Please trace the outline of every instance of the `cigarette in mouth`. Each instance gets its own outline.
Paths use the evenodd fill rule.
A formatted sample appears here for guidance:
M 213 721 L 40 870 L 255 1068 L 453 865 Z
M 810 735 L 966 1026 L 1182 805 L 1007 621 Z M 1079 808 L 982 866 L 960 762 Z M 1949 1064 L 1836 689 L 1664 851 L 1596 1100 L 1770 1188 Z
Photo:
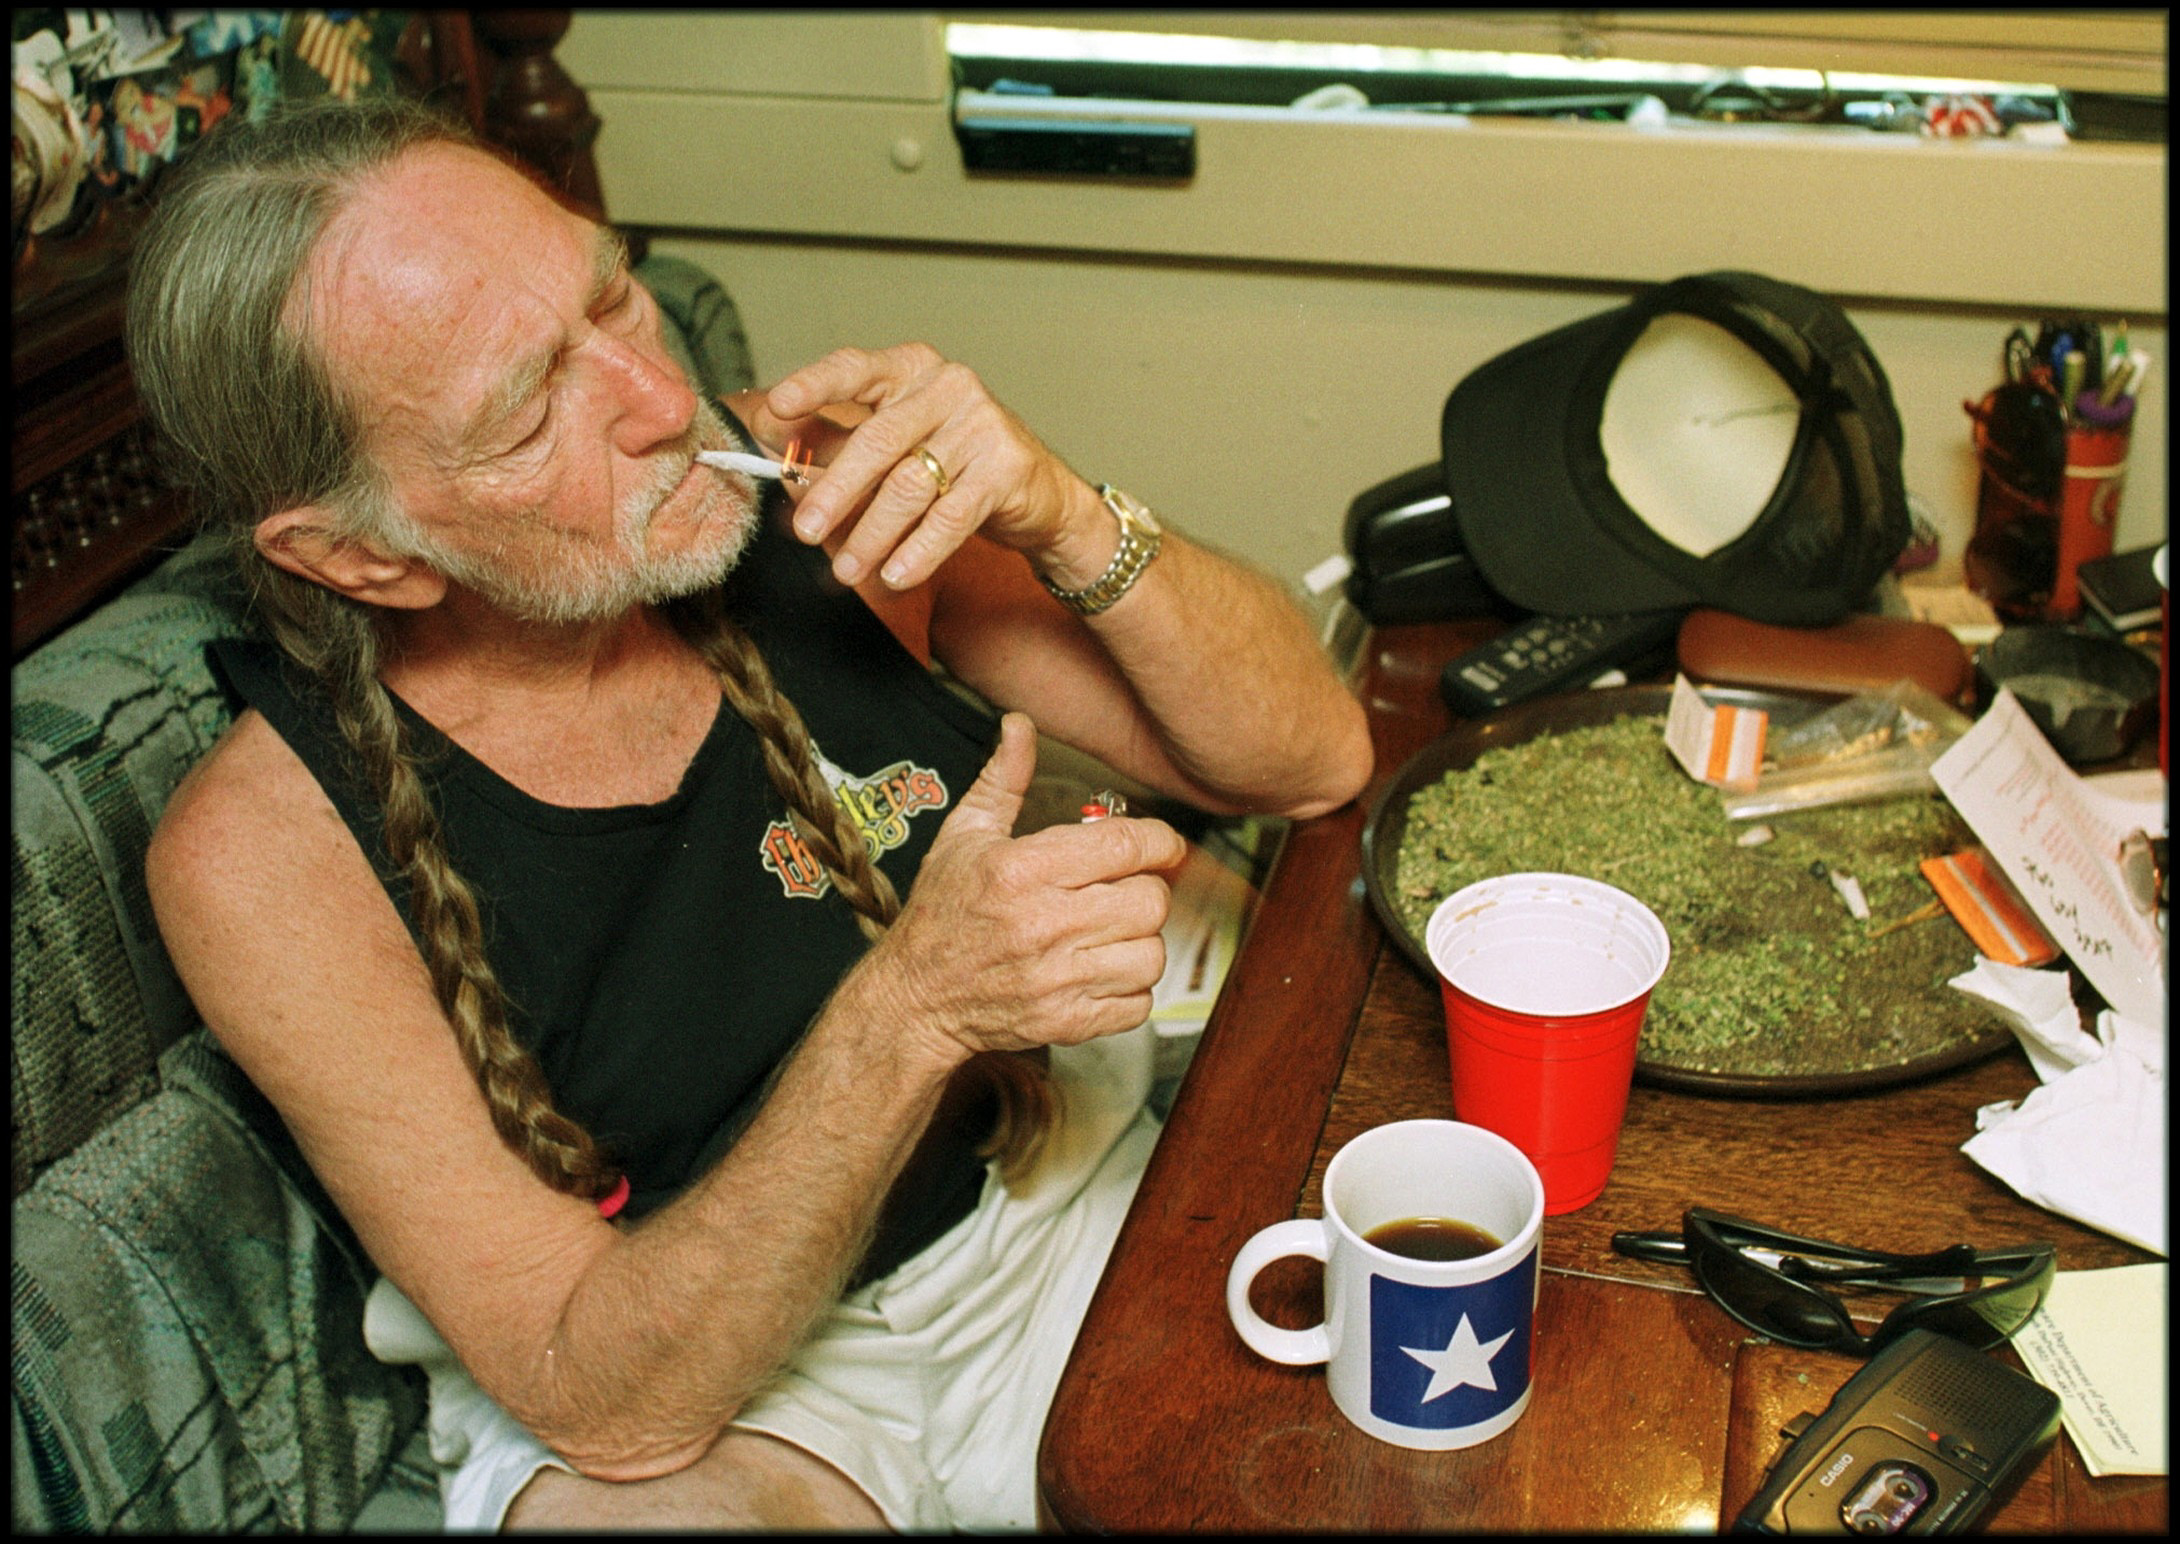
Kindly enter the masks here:
M 735 451 L 701 451 L 694 456 L 698 462 L 721 470 L 741 472 L 754 477 L 780 479 L 786 469 L 781 463 L 758 456 Z
M 699 451 L 694 457 L 697 462 L 720 470 L 740 472 L 753 477 L 784 481 L 797 486 L 807 485 L 809 461 L 799 458 L 800 441 L 790 442 L 781 460 L 775 461 L 761 456 L 735 451 Z

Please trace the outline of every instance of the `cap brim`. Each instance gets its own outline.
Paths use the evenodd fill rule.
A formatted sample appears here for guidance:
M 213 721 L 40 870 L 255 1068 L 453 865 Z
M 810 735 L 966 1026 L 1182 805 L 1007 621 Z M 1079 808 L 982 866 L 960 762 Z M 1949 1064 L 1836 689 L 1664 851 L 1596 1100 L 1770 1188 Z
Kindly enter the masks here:
M 1467 376 L 1448 398 L 1442 421 L 1444 475 L 1464 545 L 1488 583 L 1509 600 L 1531 611 L 1567 615 L 1605 615 L 1693 606 L 1696 594 L 1638 557 L 1600 526 L 1577 485 L 1573 469 L 1582 457 L 1598 458 L 1596 403 L 1576 406 L 1586 392 L 1598 393 L 1649 317 L 1629 305 L 1558 329 L 1503 354 Z M 1570 425 L 1586 417 L 1588 444 L 1576 444 Z

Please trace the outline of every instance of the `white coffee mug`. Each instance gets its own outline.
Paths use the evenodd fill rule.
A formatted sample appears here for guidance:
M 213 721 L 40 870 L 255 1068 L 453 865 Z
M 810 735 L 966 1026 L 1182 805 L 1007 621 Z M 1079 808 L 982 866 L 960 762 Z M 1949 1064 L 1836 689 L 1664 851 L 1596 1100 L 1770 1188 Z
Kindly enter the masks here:
M 1417 1449 L 1455 1449 L 1482 1443 L 1512 1427 L 1528 1406 L 1545 1195 L 1532 1162 L 1507 1140 L 1483 1128 L 1445 1120 L 1413 1120 L 1378 1126 L 1352 1139 L 1332 1158 L 1323 1183 L 1324 1217 L 1280 1222 L 1252 1236 L 1235 1258 L 1226 1284 L 1229 1315 L 1245 1344 L 1269 1360 L 1291 1365 L 1327 1364 L 1329 1391 L 1338 1409 L 1361 1430 L 1386 1442 Z M 1275 1327 L 1256 1314 L 1248 1298 L 1253 1279 L 1270 1262 L 1295 1255 L 1324 1262 L 1325 1321 L 1303 1331 Z M 1381 1247 L 1364 1236 L 1408 1219 L 1453 1219 L 1487 1233 L 1498 1247 L 1465 1259 L 1427 1260 Z

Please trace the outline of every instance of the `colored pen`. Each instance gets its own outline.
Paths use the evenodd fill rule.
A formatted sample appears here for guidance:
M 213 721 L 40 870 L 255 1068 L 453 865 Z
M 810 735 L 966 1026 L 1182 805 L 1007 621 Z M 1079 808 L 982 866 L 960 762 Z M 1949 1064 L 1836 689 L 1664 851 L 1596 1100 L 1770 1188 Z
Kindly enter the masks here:
M 2100 407 L 2110 407 L 2125 393 L 2130 379 L 2134 373 L 2131 360 L 2123 353 L 2115 354 L 2096 399 Z
M 2118 398 L 2131 398 L 2138 395 L 2145 376 L 2152 363 L 2152 356 L 2145 351 L 2137 349 L 2128 354 L 2124 378 Z

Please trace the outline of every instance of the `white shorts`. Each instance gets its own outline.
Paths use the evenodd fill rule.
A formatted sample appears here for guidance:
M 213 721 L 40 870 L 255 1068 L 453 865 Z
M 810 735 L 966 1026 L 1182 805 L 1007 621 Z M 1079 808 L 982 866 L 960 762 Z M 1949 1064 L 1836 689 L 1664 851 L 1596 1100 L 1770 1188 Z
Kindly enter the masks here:
M 1148 1028 L 1052 1054 L 1064 1114 L 1023 1194 L 1011 1194 L 989 1174 L 978 1208 L 915 1258 L 837 1302 L 781 1376 L 748 1403 L 732 1424 L 783 1439 L 831 1464 L 865 1492 L 897 1531 L 1032 1531 L 1036 1526 L 1035 1459 L 1046 1413 L 1079 1326 L 1160 1128 L 1143 1106 L 1150 1082 L 1152 1037 Z M 382 1277 L 366 1300 L 365 1339 L 381 1361 L 420 1364 L 429 1376 L 430 1447 L 438 1464 L 448 1532 L 497 1531 L 514 1499 L 542 1467 L 570 1468 L 482 1391 L 407 1297 Z

